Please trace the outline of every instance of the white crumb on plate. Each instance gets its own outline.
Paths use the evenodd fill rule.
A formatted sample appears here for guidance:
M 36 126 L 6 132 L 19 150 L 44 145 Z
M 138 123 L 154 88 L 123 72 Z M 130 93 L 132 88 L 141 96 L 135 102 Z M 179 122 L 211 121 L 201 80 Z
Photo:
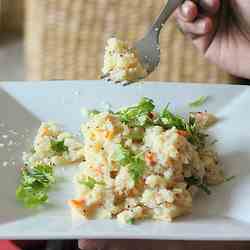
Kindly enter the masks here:
M 2 143 L 0 143 L 0 148 L 3 148 L 5 145 Z
M 6 135 L 2 135 L 2 138 L 7 139 L 8 137 L 8 135 L 4 134 Z
M 6 161 L 4 161 L 2 164 L 3 167 L 6 167 L 10 164 Z
M 18 133 L 14 130 L 10 129 L 12 130 L 7 131 L 10 133 L 14 135 L 18 135 Z

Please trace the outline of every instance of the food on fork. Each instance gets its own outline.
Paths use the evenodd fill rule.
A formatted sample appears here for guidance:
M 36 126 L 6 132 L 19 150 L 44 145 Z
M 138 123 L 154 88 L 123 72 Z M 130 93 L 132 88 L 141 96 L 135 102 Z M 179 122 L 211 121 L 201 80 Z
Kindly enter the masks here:
M 104 60 L 104 65 L 102 71 L 103 76 L 108 79 L 115 83 L 122 83 L 127 84 L 125 83 L 135 82 L 145 78 L 147 74 L 146 70 L 143 67 L 140 62 L 135 49 L 129 48 L 127 43 L 116 38 L 112 38 L 107 41 L 107 45 L 105 49 Z

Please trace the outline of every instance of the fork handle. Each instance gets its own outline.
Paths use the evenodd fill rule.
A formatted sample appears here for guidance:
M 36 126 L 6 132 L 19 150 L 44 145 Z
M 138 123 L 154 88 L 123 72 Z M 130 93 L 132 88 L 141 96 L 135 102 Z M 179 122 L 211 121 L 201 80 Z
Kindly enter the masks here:
M 158 41 L 159 43 L 159 38 L 160 32 L 163 26 L 166 22 L 168 19 L 173 13 L 177 8 L 179 6 L 183 3 L 184 3 L 185 0 L 168 0 L 167 3 L 161 12 L 159 16 L 155 21 L 150 30 L 150 32 L 156 33 Z

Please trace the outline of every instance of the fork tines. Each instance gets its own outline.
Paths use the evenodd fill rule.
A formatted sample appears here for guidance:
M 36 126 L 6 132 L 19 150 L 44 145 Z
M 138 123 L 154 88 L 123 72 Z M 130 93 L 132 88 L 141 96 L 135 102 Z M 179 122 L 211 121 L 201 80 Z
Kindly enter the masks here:
M 100 78 L 108 82 L 111 82 L 112 80 L 110 77 L 110 73 L 106 73 L 108 74 L 101 75 L 101 77 Z
M 112 75 L 109 73 L 105 74 L 104 74 L 100 76 L 100 78 L 110 83 L 119 84 L 123 85 L 124 86 L 128 85 L 134 82 L 127 81 L 115 80 L 114 82 L 110 76 Z
M 105 73 L 107 74 L 103 74 L 99 77 L 102 79 L 105 79 L 110 77 L 110 73 Z

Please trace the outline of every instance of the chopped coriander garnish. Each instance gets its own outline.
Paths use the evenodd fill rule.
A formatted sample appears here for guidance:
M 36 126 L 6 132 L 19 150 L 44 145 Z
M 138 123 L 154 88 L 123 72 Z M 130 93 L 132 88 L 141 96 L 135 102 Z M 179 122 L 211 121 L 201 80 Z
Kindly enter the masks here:
M 130 163 L 133 156 L 131 152 L 120 144 L 118 144 L 116 149 L 113 155 L 113 159 L 118 162 L 122 165 L 126 165 Z
M 166 129 L 170 129 L 174 127 L 179 130 L 187 131 L 190 135 L 187 138 L 190 143 L 194 145 L 198 148 L 204 147 L 206 135 L 201 133 L 196 123 L 195 118 L 190 117 L 188 121 L 178 115 L 173 114 L 169 109 L 169 105 L 166 106 L 160 113 L 158 118 L 154 120 L 152 119 L 150 113 L 154 110 L 155 106 L 152 100 L 144 97 L 137 106 L 130 107 L 126 109 L 119 111 L 117 114 L 122 122 L 126 123 L 129 127 L 136 127 L 138 128 L 157 125 L 162 127 Z M 140 133 L 135 133 L 131 136 L 138 136 L 140 141 L 144 134 Z
M 142 128 L 137 127 L 133 128 L 130 132 L 128 136 L 128 138 L 132 139 L 134 141 L 142 141 L 144 137 L 144 132 L 145 132 L 143 128 Z
M 199 107 L 203 105 L 204 105 L 208 98 L 207 96 L 202 96 L 200 97 L 196 100 L 190 103 L 189 102 L 189 106 L 194 108 Z
M 187 131 L 190 135 L 186 138 L 190 143 L 200 148 L 204 147 L 206 135 L 200 132 L 200 131 L 196 123 L 195 118 L 191 117 L 190 117 L 188 121 L 186 121 L 181 117 L 170 112 L 168 106 L 163 109 L 163 110 L 160 114 L 160 118 L 159 125 L 167 129 L 170 129 L 174 127 L 179 130 Z
M 199 188 L 204 191 L 207 195 L 210 195 L 211 193 L 211 191 L 208 187 L 208 186 L 203 183 L 202 183 L 198 185 L 198 189 Z
M 114 160 L 118 162 L 123 166 L 129 167 L 128 168 L 129 172 L 134 181 L 137 182 L 143 174 L 145 169 L 145 163 L 143 159 L 142 159 L 137 155 L 136 155 L 128 149 L 127 149 L 123 146 L 120 143 L 117 148 L 113 156 Z
M 175 115 L 169 111 L 169 105 L 167 105 L 160 114 L 160 119 L 162 123 L 162 125 L 168 129 L 170 129 L 174 127 L 177 129 L 181 130 L 185 130 L 186 128 L 186 124 L 185 120 L 181 117 L 177 115 Z
M 185 177 L 184 179 L 188 184 L 188 185 L 192 186 L 196 186 L 202 190 L 207 194 L 210 195 L 211 193 L 211 192 L 207 185 L 203 183 L 202 182 L 200 178 L 195 176 L 190 176 L 192 177 Z
M 95 179 L 91 177 L 87 177 L 87 179 L 77 181 L 79 182 L 79 183 L 84 185 L 88 187 L 90 189 L 95 189 L 93 188 L 97 185 L 103 185 L 104 187 L 105 183 L 104 182 L 100 182 L 95 180 Z
M 131 160 L 131 161 L 128 165 L 129 172 L 135 182 L 137 183 L 138 181 L 143 175 L 145 168 L 145 164 L 144 160 L 140 159 L 142 158 L 137 157 L 133 157 Z
M 68 152 L 68 150 L 69 150 L 67 146 L 64 145 L 64 140 L 61 141 L 51 140 L 50 145 L 51 145 L 51 149 L 55 152 L 59 154 L 63 154 L 64 152 Z
M 189 120 L 187 124 L 186 122 L 186 129 L 184 129 L 190 133 L 190 136 L 187 138 L 190 143 L 194 145 L 198 148 L 203 148 L 205 145 L 205 140 L 207 136 L 206 134 L 200 132 L 200 130 L 197 125 L 195 118 L 191 117 L 189 117 Z
M 48 194 L 49 190 L 51 187 L 55 182 L 54 173 L 53 174 L 53 169 L 51 166 L 47 165 L 38 165 L 31 169 L 26 168 L 28 167 L 23 168 L 21 172 L 21 182 L 16 191 L 16 197 L 18 200 L 23 202 L 25 206 L 30 208 L 37 207 L 43 204 L 48 201 Z
M 35 154 L 36 152 L 33 146 L 30 151 L 32 154 Z
M 218 144 L 218 140 L 216 139 L 215 139 L 209 144 L 212 146 L 216 144 L 217 142 Z
M 153 110 L 154 110 L 155 106 L 152 100 L 148 98 L 144 97 L 145 98 L 142 98 L 138 105 L 127 108 L 120 111 L 117 114 L 122 122 L 126 124 L 131 127 L 144 127 L 152 124 L 152 120 L 149 115 Z
M 100 111 L 96 110 L 89 110 L 88 112 L 88 116 L 91 117 L 92 117 L 101 113 Z
M 133 218 L 131 218 L 127 220 L 127 224 L 133 225 L 135 223 L 135 219 Z
M 236 176 L 232 175 L 234 176 L 232 176 L 225 178 L 225 181 L 223 182 L 229 182 L 236 178 Z

